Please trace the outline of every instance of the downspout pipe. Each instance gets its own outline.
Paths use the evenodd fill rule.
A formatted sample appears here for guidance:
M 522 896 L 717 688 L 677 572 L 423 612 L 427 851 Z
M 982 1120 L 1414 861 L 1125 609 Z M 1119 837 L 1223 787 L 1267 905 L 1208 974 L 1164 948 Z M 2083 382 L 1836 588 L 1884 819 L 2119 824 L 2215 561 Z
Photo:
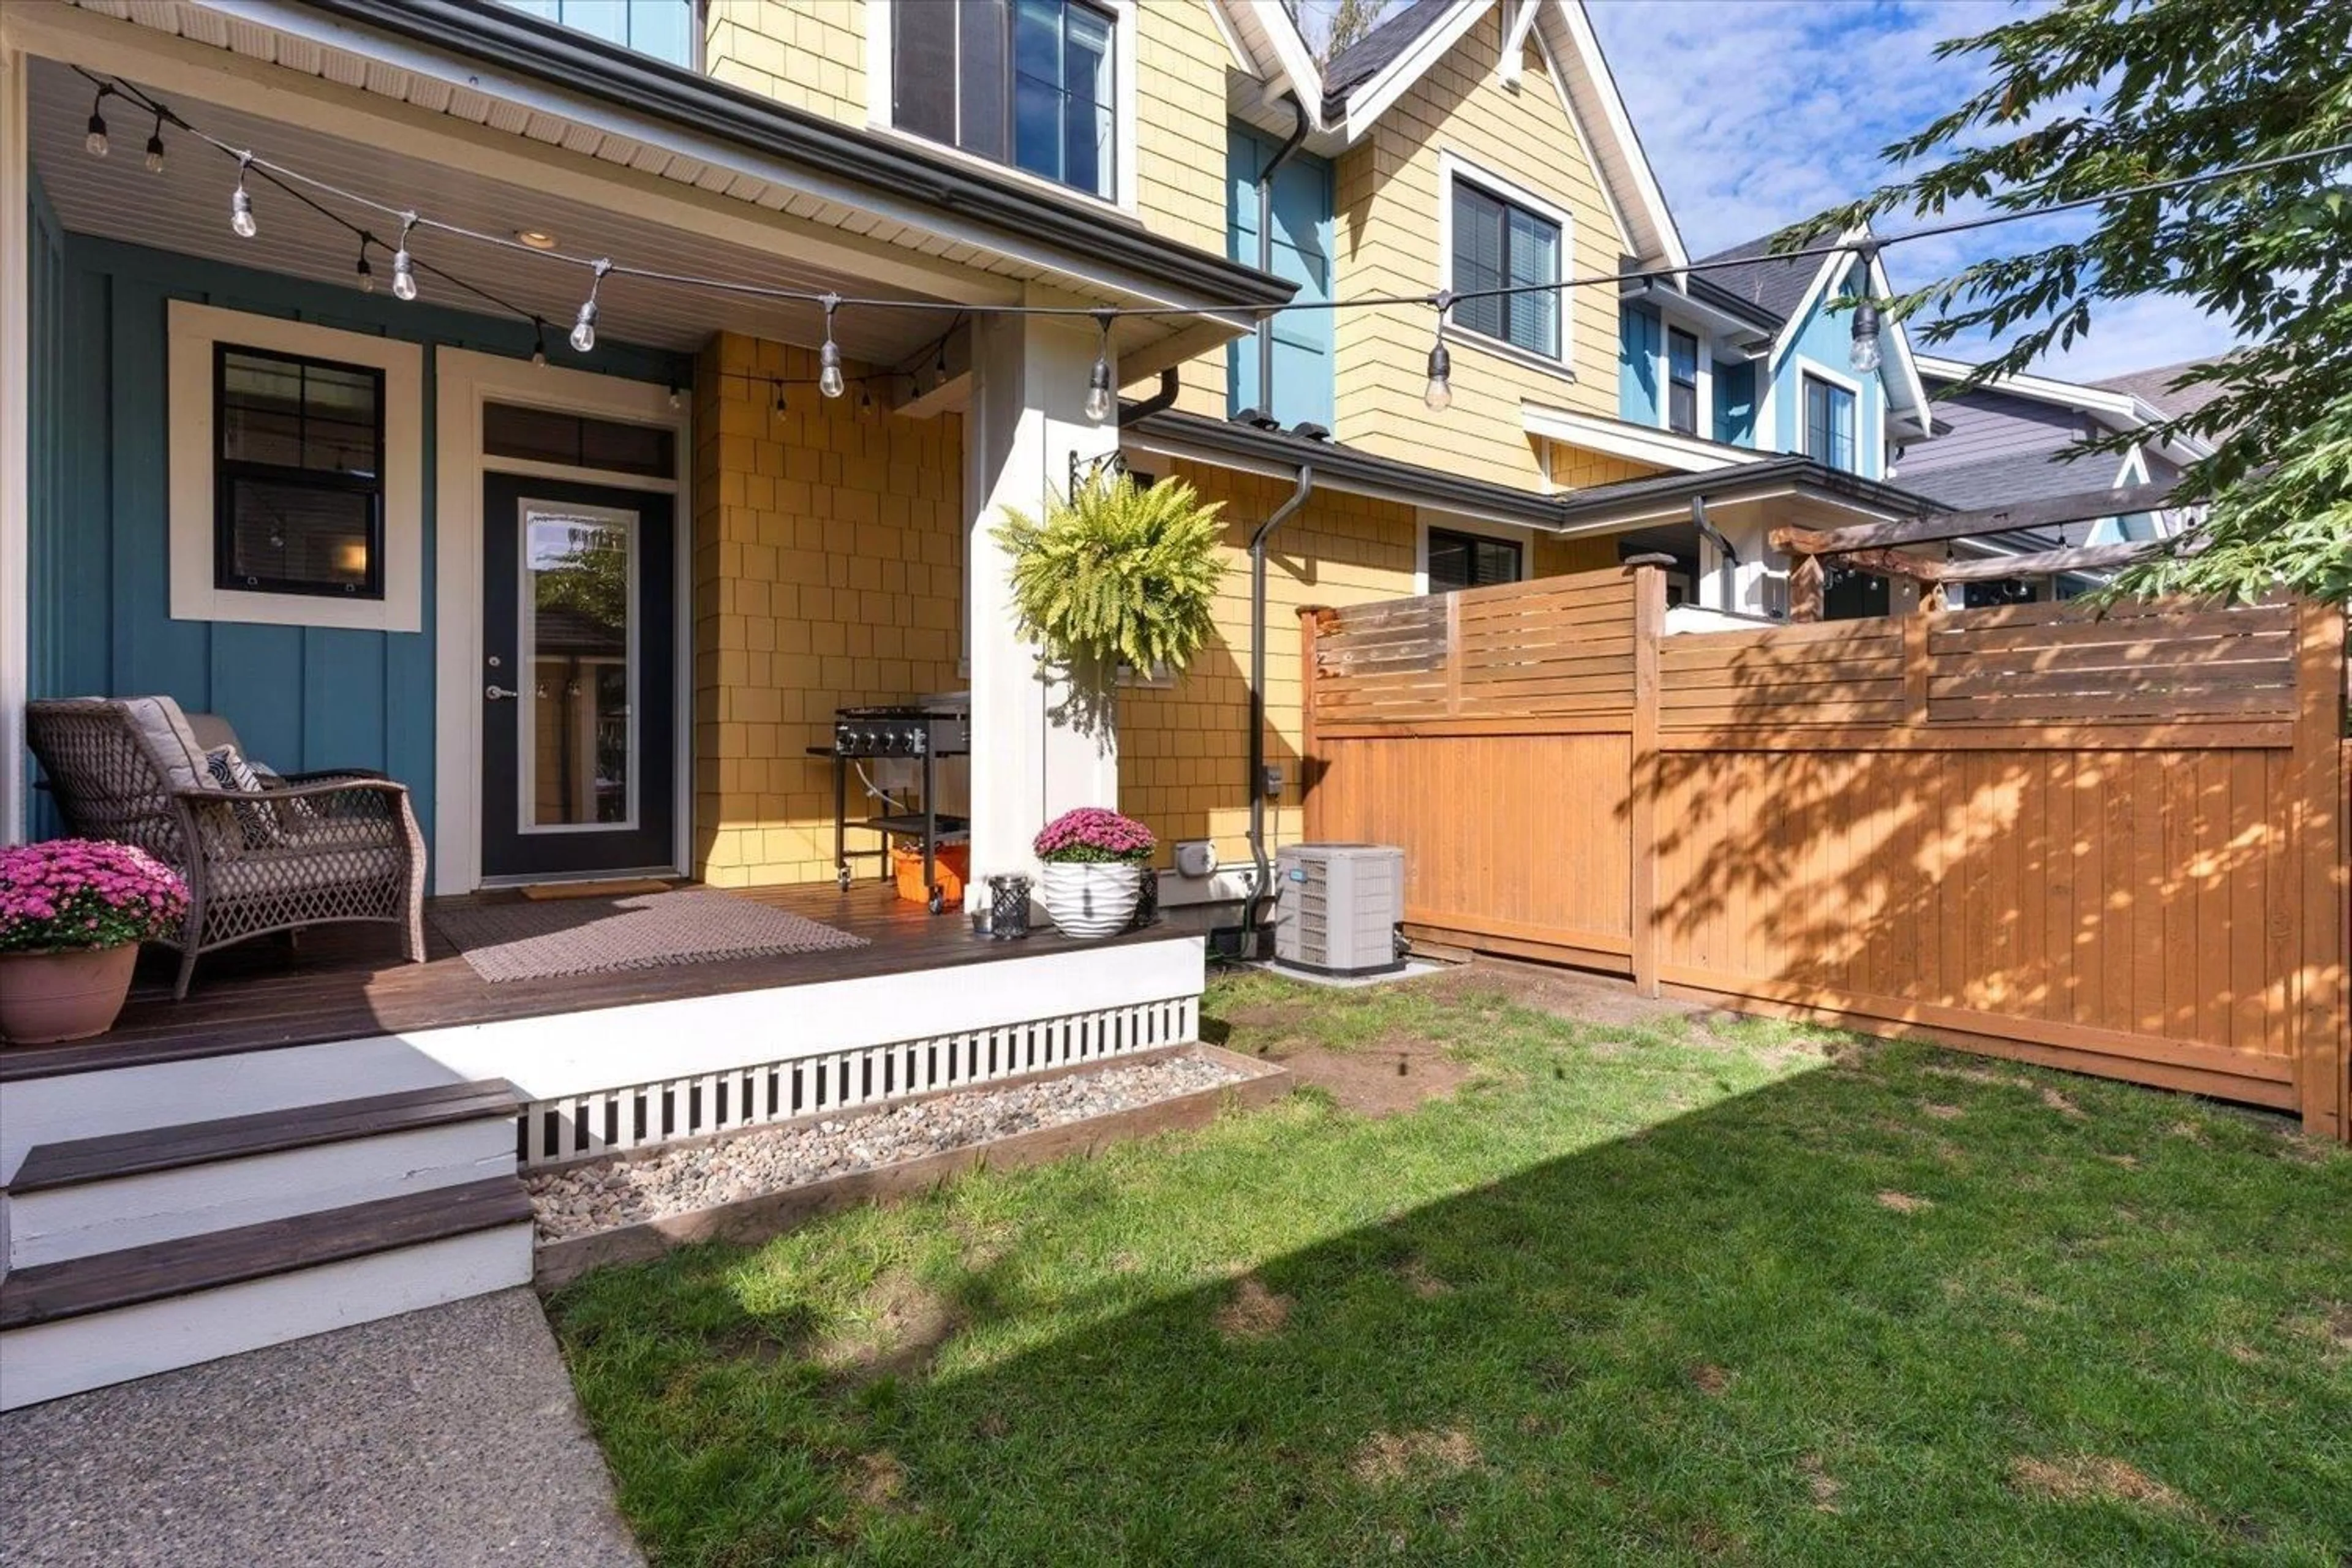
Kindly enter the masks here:
M 1717 570 L 1723 601 L 1721 607 L 1726 613 L 1735 613 L 1737 608 L 1733 602 L 1736 595 L 1737 570 L 1740 563 L 1738 553 L 1727 538 L 1714 526 L 1708 517 L 1703 496 L 1693 496 L 1691 502 L 1691 516 L 1694 526 L 1705 538 L 1715 545 L 1723 558 Z
M 1272 534 L 1307 502 L 1313 491 L 1315 478 L 1312 464 L 1300 464 L 1292 494 L 1260 524 L 1250 540 L 1252 634 L 1250 666 L 1249 795 L 1250 808 L 1248 834 L 1255 872 L 1242 922 L 1243 940 L 1255 956 L 1260 910 L 1270 889 L 1271 866 L 1265 837 L 1265 686 L 1266 542 Z
M 1181 375 L 1179 368 L 1171 366 L 1161 371 L 1159 390 L 1147 398 L 1122 406 L 1116 416 L 1116 426 L 1123 427 L 1173 406 L 1181 394 Z
M 1286 96 L 1296 120 L 1294 131 L 1262 168 L 1256 180 L 1257 226 L 1257 271 L 1271 274 L 1273 267 L 1273 184 L 1276 174 L 1295 155 L 1312 128 L 1308 110 L 1295 92 Z M 1275 403 L 1272 391 L 1274 344 L 1272 313 L 1260 313 L 1255 331 L 1257 406 L 1267 417 L 1275 417 Z

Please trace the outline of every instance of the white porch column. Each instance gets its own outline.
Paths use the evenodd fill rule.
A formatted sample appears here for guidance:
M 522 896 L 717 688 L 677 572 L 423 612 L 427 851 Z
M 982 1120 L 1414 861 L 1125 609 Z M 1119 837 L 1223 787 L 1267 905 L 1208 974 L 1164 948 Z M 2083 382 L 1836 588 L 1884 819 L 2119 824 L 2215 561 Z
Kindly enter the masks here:
M 980 317 L 971 327 L 973 386 L 966 419 L 967 623 L 971 701 L 971 866 L 975 876 L 1034 868 L 1029 844 L 1048 819 L 1075 806 L 1118 805 L 1117 741 L 1108 712 L 1087 712 L 1058 673 L 1043 668 L 1039 649 L 1014 629 L 1008 557 L 992 536 L 1007 506 L 1038 517 L 1050 495 L 1066 490 L 1074 453 L 1081 468 L 1117 447 L 1115 423 L 1093 424 L 1081 412 L 1098 340 L 1096 327 L 1084 318 Z
M 0 37 L 0 843 L 19 843 L 26 832 L 25 710 L 29 686 L 29 554 L 30 180 L 27 144 L 26 58 L 20 51 Z

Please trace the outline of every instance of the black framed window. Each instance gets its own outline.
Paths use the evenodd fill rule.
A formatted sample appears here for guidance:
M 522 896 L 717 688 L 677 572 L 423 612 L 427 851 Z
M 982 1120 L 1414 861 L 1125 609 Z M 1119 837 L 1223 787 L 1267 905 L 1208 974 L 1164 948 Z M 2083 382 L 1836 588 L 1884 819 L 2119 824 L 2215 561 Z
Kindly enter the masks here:
M 1079 0 L 899 0 L 892 8 L 892 114 L 895 126 L 1102 197 L 1116 195 L 1117 101 L 1114 17 Z
M 1672 327 L 1667 331 L 1668 426 L 1673 432 L 1685 435 L 1697 434 L 1697 405 L 1698 341 L 1694 333 Z
M 1517 542 L 1432 528 L 1428 532 L 1427 551 L 1428 592 L 1440 593 L 1520 581 L 1523 547 Z
M 1831 468 L 1849 472 L 1857 472 L 1856 398 L 1853 390 L 1808 374 L 1803 379 L 1803 406 L 1805 421 L 1805 454 Z
M 1559 283 L 1561 276 L 1561 231 L 1559 224 L 1457 178 L 1452 190 L 1452 289 L 1457 294 L 1474 294 L 1486 289 Z M 1560 357 L 1560 302 L 1557 289 L 1536 292 L 1462 300 L 1453 307 L 1452 319 L 1455 325 L 1549 358 Z
M 215 440 L 215 587 L 226 590 L 381 600 L 383 596 L 384 376 L 378 369 L 224 343 L 215 347 L 214 406 Z

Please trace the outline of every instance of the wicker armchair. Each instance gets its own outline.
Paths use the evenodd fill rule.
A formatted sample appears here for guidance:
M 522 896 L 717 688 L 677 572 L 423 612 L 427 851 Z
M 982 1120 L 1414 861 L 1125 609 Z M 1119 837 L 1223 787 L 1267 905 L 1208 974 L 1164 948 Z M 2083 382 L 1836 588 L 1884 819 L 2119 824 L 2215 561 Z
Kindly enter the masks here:
M 191 904 L 176 946 L 182 954 L 173 996 L 184 998 L 199 955 L 255 936 L 314 925 L 356 921 L 383 921 L 403 927 L 409 962 L 424 961 L 422 915 L 425 852 L 404 784 L 353 772 L 294 775 L 258 793 L 226 788 L 213 781 L 187 718 L 169 697 L 37 700 L 26 708 L 27 738 L 69 831 L 79 836 L 138 844 L 180 871 L 190 886 Z

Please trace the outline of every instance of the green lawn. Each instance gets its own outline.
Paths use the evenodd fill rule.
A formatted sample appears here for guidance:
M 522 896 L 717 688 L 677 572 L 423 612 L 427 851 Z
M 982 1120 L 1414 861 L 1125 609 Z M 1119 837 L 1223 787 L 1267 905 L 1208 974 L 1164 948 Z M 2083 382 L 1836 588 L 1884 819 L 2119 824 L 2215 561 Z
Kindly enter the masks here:
M 2277 1118 L 1909 1046 L 1857 1045 L 1778 1025 L 1580 1025 L 1527 1005 L 1475 973 L 1366 992 L 1310 991 L 1258 976 L 1213 985 L 1205 1013 L 1235 1050 L 1441 1042 L 1473 1075 L 1454 1097 L 1373 1121 L 1316 1093 L 1087 1162 L 963 1180 L 919 1203 L 840 1215 L 755 1250 L 705 1248 L 583 1280 L 552 1303 L 560 1338 L 629 1515 L 656 1564 L 1505 1562 L 2352 1563 L 2352 1153 L 2304 1142 Z

